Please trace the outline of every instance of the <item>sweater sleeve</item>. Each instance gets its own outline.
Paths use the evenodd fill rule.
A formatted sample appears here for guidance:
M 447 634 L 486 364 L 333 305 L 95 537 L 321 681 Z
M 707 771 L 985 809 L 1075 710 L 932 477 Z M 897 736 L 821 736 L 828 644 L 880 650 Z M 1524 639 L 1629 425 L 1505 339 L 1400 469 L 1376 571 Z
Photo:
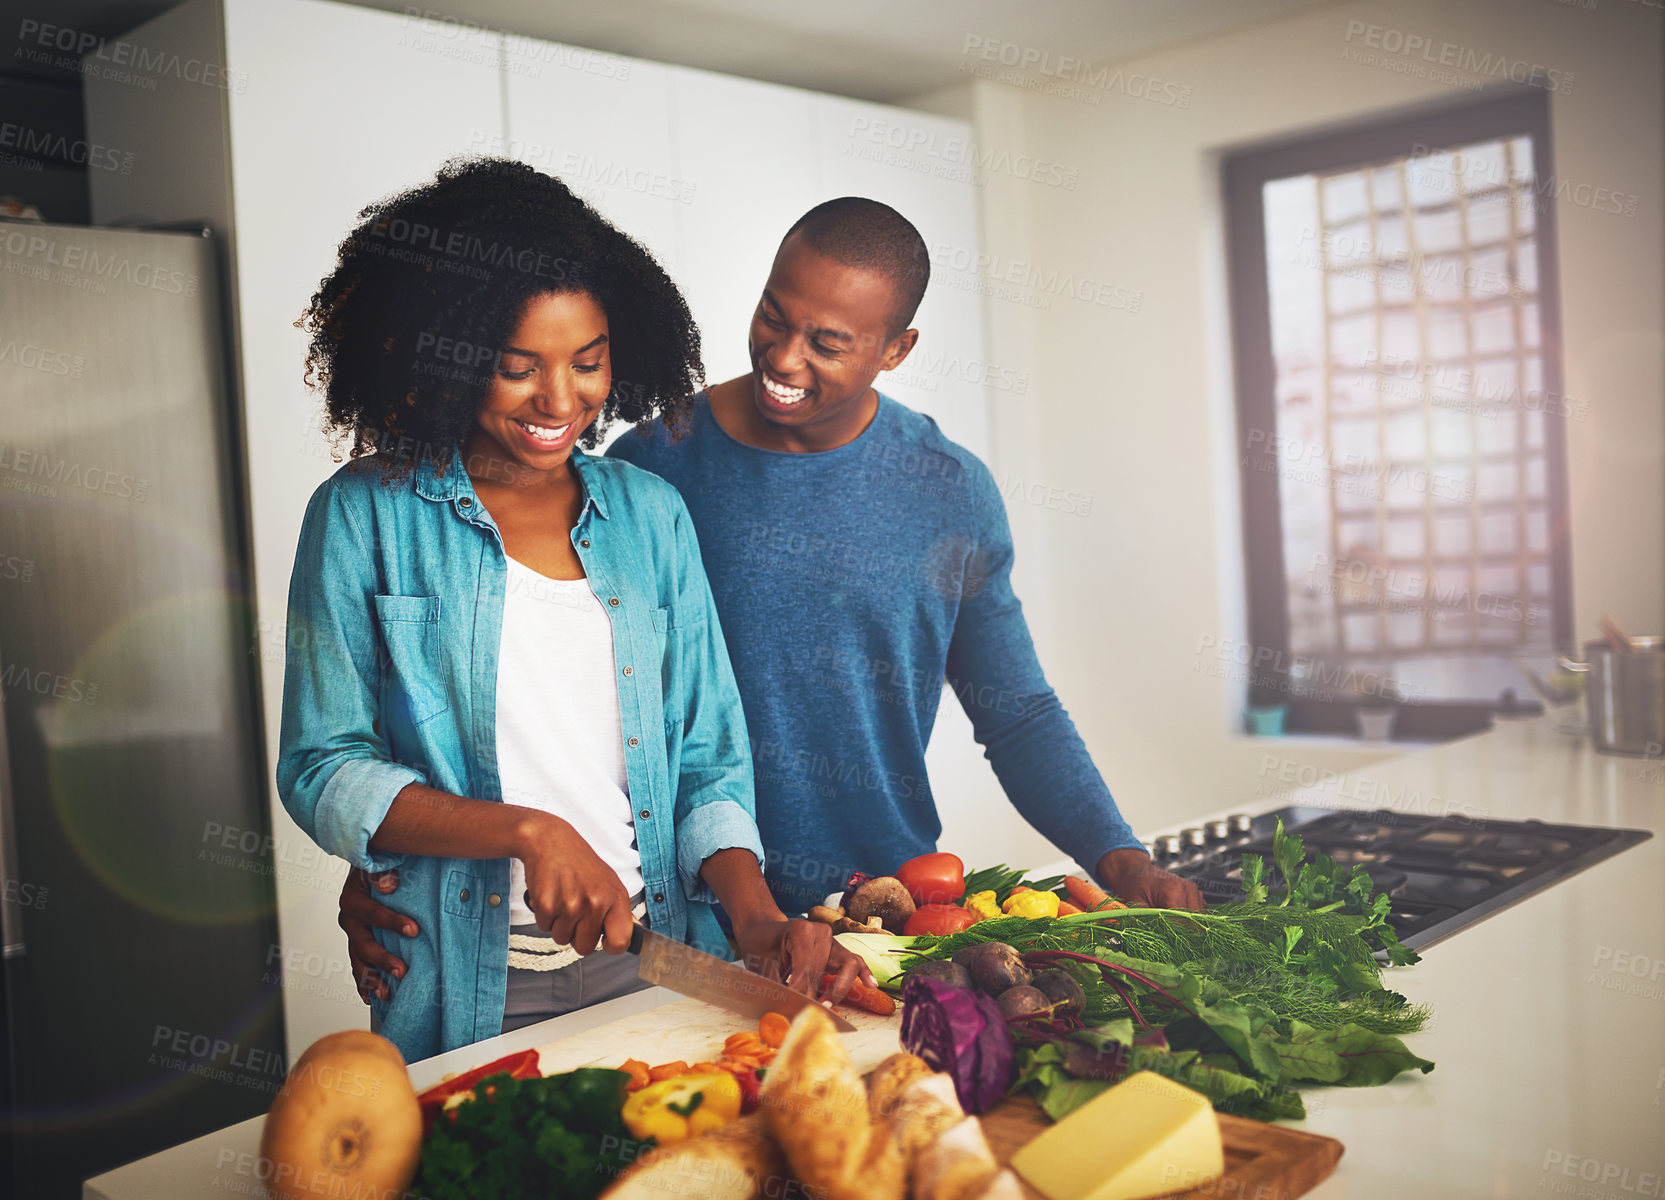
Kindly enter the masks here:
M 970 471 L 977 525 L 967 557 L 960 605 L 948 652 L 947 676 L 1008 798 L 1030 824 L 1092 874 L 1105 852 L 1142 845 L 1124 820 L 1072 720 L 1045 678 L 1010 578 L 1015 552 L 1003 502 L 988 470 L 973 459 Z

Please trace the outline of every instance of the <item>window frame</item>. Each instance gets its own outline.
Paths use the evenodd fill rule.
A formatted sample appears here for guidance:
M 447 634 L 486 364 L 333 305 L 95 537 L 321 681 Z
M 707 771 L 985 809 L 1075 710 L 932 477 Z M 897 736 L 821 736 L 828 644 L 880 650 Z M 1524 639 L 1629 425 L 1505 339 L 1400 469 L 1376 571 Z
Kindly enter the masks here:
M 1411 156 L 1417 147 L 1440 149 L 1524 135 L 1531 139 L 1534 185 L 1554 177 L 1548 95 L 1538 88 L 1494 98 L 1403 114 L 1367 124 L 1281 140 L 1223 156 L 1222 174 L 1235 397 L 1249 641 L 1278 663 L 1291 659 L 1278 459 L 1272 446 L 1249 446 L 1250 430 L 1276 430 L 1276 372 L 1271 335 L 1262 186 L 1269 181 Z M 1551 519 L 1548 558 L 1553 607 L 1551 633 L 1555 649 L 1568 653 L 1574 647 L 1565 416 L 1544 419 L 1545 505 Z M 1535 207 L 1541 376 L 1544 392 L 1565 395 L 1555 206 L 1551 188 L 1544 203 Z M 1393 733 L 1394 740 L 1448 739 L 1487 728 L 1502 705 L 1433 700 L 1400 706 Z M 1272 682 L 1250 680 L 1249 704 L 1288 704 L 1284 729 L 1297 733 L 1356 733 L 1353 701 L 1292 695 Z M 1537 708 L 1534 696 L 1517 696 L 1517 712 Z

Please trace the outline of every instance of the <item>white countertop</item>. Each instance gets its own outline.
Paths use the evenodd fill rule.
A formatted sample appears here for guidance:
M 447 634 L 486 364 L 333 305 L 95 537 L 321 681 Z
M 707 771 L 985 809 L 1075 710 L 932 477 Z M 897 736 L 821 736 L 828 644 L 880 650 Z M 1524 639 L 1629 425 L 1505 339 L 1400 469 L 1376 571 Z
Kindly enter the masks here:
M 1383 1088 L 1307 1090 L 1308 1121 L 1290 1124 L 1342 1140 L 1347 1150 L 1335 1174 L 1311 1194 L 1321 1200 L 1362 1197 L 1566 1196 L 1584 1200 L 1655 1200 L 1665 1196 L 1665 763 L 1597 754 L 1586 743 L 1537 720 L 1502 724 L 1488 734 L 1404 754 L 1238 810 L 1265 811 L 1291 803 L 1644 828 L 1657 836 L 1433 946 L 1419 965 L 1390 973 L 1392 986 L 1436 1011 L 1430 1027 L 1406 1040 L 1415 1053 L 1438 1064 L 1432 1075 L 1405 1075 Z M 260 1121 L 258 1117 L 88 1180 L 85 1200 L 192 1200 L 260 1193 L 255 1167 Z M 511 1051 L 545 1044 L 675 997 L 652 989 L 415 1064 L 410 1071 L 418 1089 Z M 1266 739 L 1267 755 L 1258 784 L 1276 783 L 1283 770 L 1276 739 Z

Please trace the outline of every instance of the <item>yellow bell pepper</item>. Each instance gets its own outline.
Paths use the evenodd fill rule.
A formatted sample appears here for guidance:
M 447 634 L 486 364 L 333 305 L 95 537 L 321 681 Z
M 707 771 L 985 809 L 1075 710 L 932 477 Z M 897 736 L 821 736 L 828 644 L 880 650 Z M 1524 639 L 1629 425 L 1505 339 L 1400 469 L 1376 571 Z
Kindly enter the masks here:
M 734 1075 L 726 1071 L 681 1075 L 652 1084 L 630 1095 L 622 1108 L 623 1121 L 633 1136 L 639 1139 L 653 1138 L 659 1146 L 672 1144 L 722 1126 L 738 1117 L 741 1105 L 740 1087 Z
M 967 896 L 961 905 L 978 919 L 985 919 L 1001 916 L 1001 911 L 996 901 L 996 894 L 992 889 Z
M 1016 915 L 1028 918 L 1057 917 L 1060 902 L 1059 897 L 1053 892 L 1032 890 L 1015 893 L 1006 900 L 1003 910 L 1007 915 Z

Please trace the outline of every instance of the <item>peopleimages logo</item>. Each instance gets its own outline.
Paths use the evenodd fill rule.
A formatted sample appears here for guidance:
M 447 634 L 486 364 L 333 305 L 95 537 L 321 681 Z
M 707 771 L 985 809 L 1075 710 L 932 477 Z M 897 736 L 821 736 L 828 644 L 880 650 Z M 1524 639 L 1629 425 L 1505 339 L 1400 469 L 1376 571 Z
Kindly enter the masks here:
M 1040 184 L 1074 190 L 1079 181 L 1079 168 L 1069 167 L 1027 154 L 981 147 L 967 138 L 943 134 L 886 120 L 855 116 L 847 134 L 853 141 L 870 143 L 856 152 L 858 157 L 888 161 L 882 156 L 886 150 L 907 159 L 931 159 L 951 170 L 937 173 L 950 177 L 963 177 L 978 183 L 990 175 L 1002 174 Z
M 1443 69 L 1482 79 L 1526 84 L 1566 95 L 1572 92 L 1574 75 L 1491 50 L 1480 52 L 1471 47 L 1352 18 L 1348 23 L 1345 41 L 1350 44 L 1347 53 L 1362 63 L 1390 66 L 1373 55 L 1362 55 L 1358 47 L 1379 52 L 1427 69 Z
M 63 161 L 93 169 L 116 171 L 124 175 L 131 174 L 135 158 L 133 154 L 79 139 L 71 140 L 63 135 L 29 128 L 8 122 L 0 123 L 0 145 L 33 157 Z

